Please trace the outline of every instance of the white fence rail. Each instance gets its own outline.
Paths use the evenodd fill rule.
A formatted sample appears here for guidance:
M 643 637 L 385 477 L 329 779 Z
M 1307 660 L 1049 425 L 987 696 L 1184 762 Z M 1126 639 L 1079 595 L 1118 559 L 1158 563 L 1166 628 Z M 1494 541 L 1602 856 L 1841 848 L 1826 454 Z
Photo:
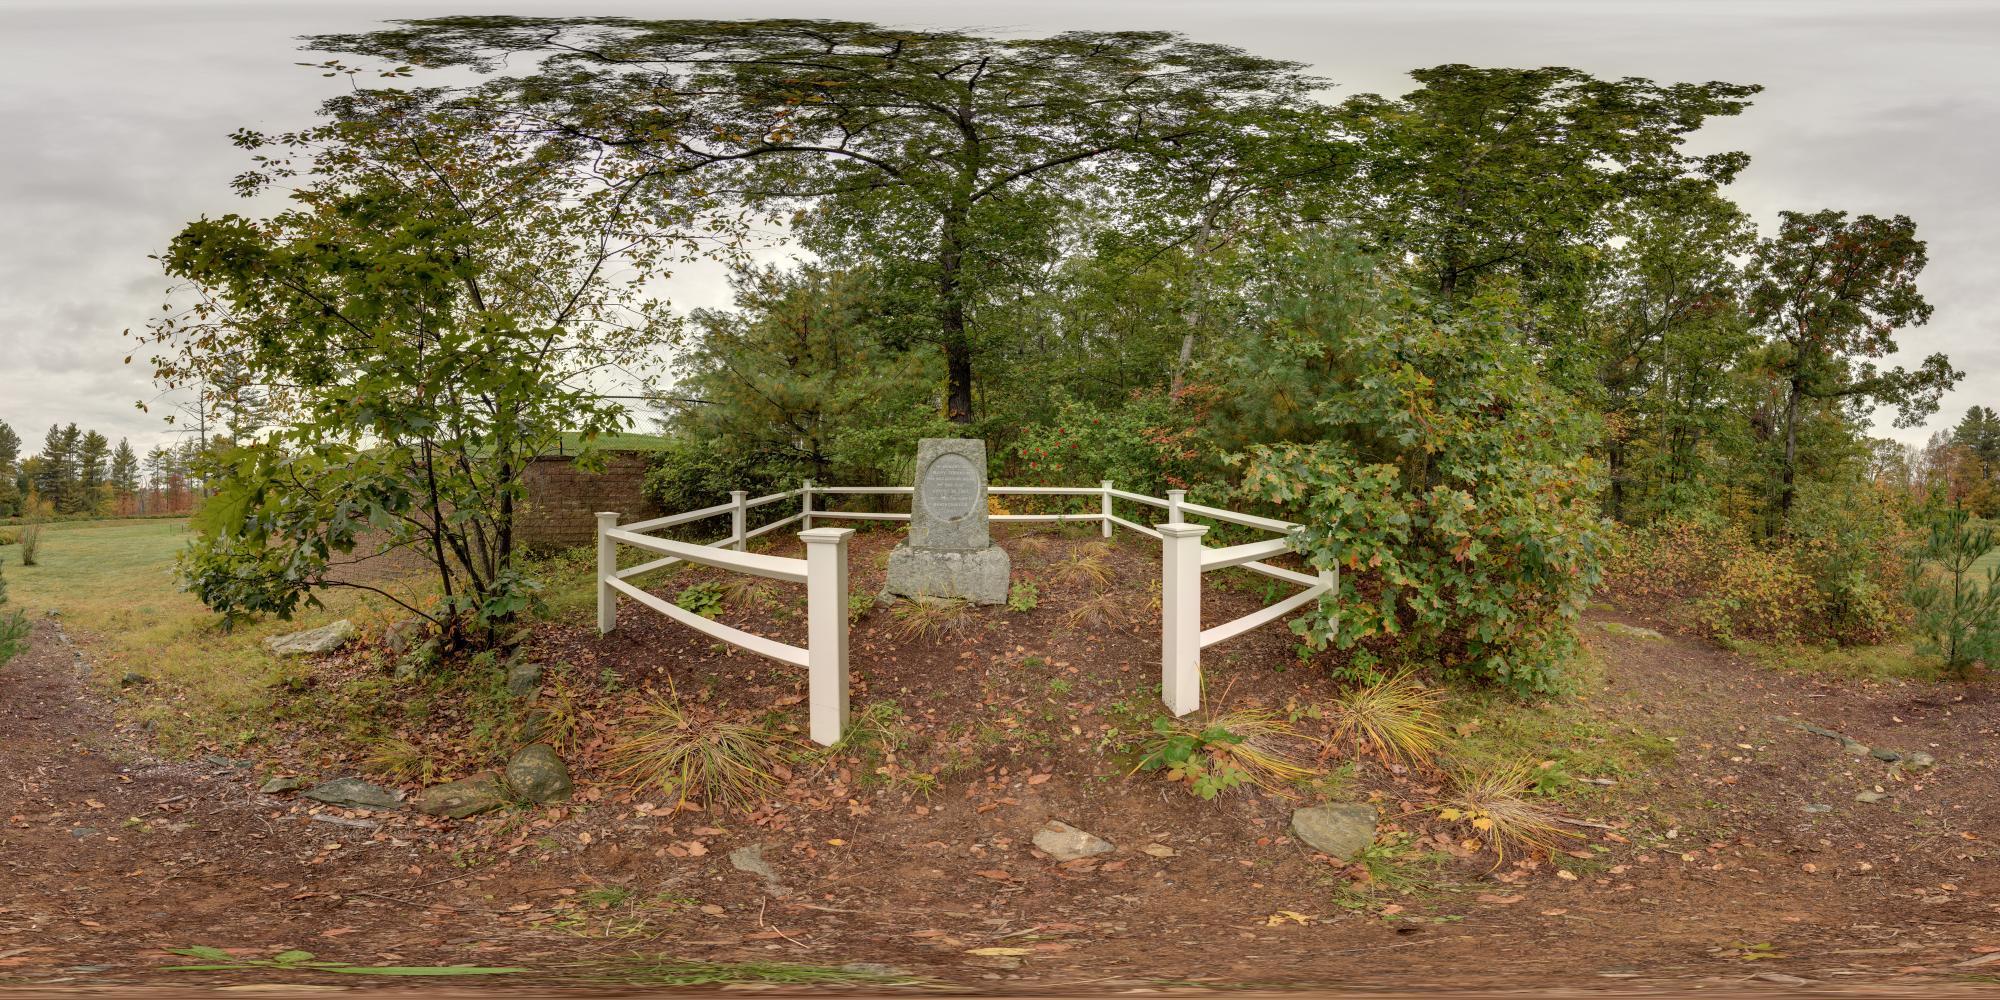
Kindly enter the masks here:
M 814 520 L 909 521 L 911 514 L 815 509 L 814 496 L 910 496 L 915 487 L 845 487 L 817 485 L 808 480 L 799 489 L 751 498 L 743 491 L 733 491 L 730 503 L 621 525 L 615 512 L 598 513 L 598 624 L 601 634 L 614 630 L 619 597 L 627 598 L 720 641 L 808 672 L 809 735 L 826 746 L 838 742 L 849 718 L 848 545 L 853 529 L 813 527 Z M 1184 490 L 1170 490 L 1166 499 L 1123 491 L 1106 480 L 1096 487 L 989 486 L 987 493 L 1000 496 L 1098 497 L 1098 510 L 1082 513 L 988 515 L 996 522 L 1099 522 L 1105 538 L 1118 526 L 1162 541 L 1162 701 L 1177 717 L 1198 709 L 1201 701 L 1200 651 L 1286 616 L 1338 589 L 1338 569 L 1312 574 L 1270 565 L 1264 560 L 1291 552 L 1291 538 L 1298 524 L 1186 502 Z M 696 615 L 629 582 L 632 577 L 683 562 L 806 585 L 808 597 L 807 646 L 793 646 Z M 1201 573 L 1236 566 L 1305 588 L 1277 603 L 1209 629 L 1201 628 Z M 1186 522 L 1188 515 L 1281 534 L 1278 538 L 1213 548 L 1202 545 L 1208 526 Z M 647 533 L 726 515 L 731 519 L 730 535 L 704 545 L 658 538 Z M 748 552 L 749 540 L 798 524 L 806 552 L 803 559 Z M 748 510 L 795 499 L 800 502 L 800 512 L 748 530 Z M 1167 522 L 1150 526 L 1118 516 L 1113 503 L 1120 500 L 1165 510 Z M 620 545 L 661 556 L 622 570 L 617 568 Z

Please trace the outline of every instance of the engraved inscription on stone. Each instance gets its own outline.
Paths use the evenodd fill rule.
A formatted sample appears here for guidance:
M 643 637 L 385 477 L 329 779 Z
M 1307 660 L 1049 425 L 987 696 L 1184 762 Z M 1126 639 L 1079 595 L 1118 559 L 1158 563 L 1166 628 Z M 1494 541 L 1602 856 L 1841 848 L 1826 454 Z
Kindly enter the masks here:
M 957 521 L 973 513 L 981 499 L 981 484 L 978 472 L 967 458 L 958 454 L 946 453 L 934 460 L 925 471 L 920 489 L 926 513 L 942 520 Z

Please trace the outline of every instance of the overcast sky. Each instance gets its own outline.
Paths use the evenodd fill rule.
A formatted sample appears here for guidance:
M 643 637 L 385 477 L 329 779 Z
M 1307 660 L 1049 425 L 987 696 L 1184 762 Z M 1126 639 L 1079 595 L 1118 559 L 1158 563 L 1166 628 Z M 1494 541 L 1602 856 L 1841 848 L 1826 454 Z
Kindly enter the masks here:
M 1972 406 L 2000 404 L 2000 309 L 1994 290 L 2000 262 L 2000 3 L 1989 0 L 1566 0 L 1447 2 L 1332 0 L 989 0 L 980 4 L 820 0 L 576 0 L 378 4 L 316 0 L 242 0 L 214 3 L 0 0 L 0 393 L 0 414 L 35 451 L 48 424 L 73 421 L 143 447 L 172 437 L 159 418 L 133 406 L 156 396 L 141 368 L 121 364 L 130 344 L 121 335 L 158 311 L 167 283 L 149 258 L 189 219 L 243 209 L 226 184 L 246 163 L 225 137 L 238 126 L 280 129 L 308 124 L 318 102 L 345 84 L 298 67 L 297 35 L 364 29 L 389 18 L 454 14 L 617 14 L 654 17 L 821 17 L 1035 35 L 1070 29 L 1165 29 L 1305 63 L 1338 85 L 1332 95 L 1406 92 L 1408 69 L 1444 63 L 1509 66 L 1570 65 L 1598 75 L 1758 83 L 1767 87 L 1748 114 L 1711 125 L 1698 138 L 1699 149 L 1742 148 L 1754 158 L 1732 192 L 1768 233 L 1780 209 L 1910 214 L 1931 248 L 1922 288 L 1937 310 L 1933 322 L 1901 336 L 1907 362 L 1942 349 L 1969 375 L 1926 429 L 1882 431 L 1917 444 Z M 679 274 L 667 288 L 680 307 L 727 304 L 721 275 L 712 269 Z

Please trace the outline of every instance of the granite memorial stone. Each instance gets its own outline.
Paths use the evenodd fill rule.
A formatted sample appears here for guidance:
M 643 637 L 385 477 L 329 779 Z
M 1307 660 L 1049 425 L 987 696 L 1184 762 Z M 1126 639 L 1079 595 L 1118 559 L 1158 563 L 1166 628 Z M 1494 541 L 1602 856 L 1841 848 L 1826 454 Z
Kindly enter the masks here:
M 986 499 L 986 462 L 984 441 L 973 439 L 922 439 L 919 444 L 909 540 L 892 551 L 887 571 L 887 591 L 901 597 L 959 598 L 982 604 L 1001 604 L 1007 600 L 1011 563 L 1005 551 L 992 544 Z

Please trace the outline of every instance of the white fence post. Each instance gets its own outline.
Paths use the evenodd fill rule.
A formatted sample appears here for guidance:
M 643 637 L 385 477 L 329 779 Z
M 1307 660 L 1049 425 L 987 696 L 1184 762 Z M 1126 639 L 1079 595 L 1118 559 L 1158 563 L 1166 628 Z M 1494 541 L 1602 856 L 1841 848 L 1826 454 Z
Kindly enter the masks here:
M 1101 499 L 1102 527 L 1102 537 L 1108 539 L 1112 537 L 1113 529 L 1113 499 L 1112 494 L 1113 482 L 1109 480 L 1101 480 L 1102 495 Z
M 808 605 L 809 732 L 813 742 L 830 747 L 839 741 L 847 725 L 849 714 L 848 541 L 854 530 L 846 528 L 817 528 L 798 532 L 806 550 Z
M 1162 699 L 1174 716 L 1183 716 L 1199 707 L 1201 690 L 1200 661 L 1201 601 L 1200 597 L 1202 537 L 1208 529 L 1206 525 L 1156 524 L 1163 543 L 1162 612 Z
M 1168 508 L 1168 524 L 1180 524 L 1184 522 L 1184 517 L 1181 507 L 1185 500 L 1187 491 L 1183 489 L 1167 490 Z
M 813 488 L 814 484 L 811 479 L 805 479 L 802 485 L 802 529 L 811 530 L 813 526 Z
M 733 506 L 732 515 L 732 541 L 730 547 L 737 551 L 746 551 L 747 507 L 748 491 L 737 490 L 731 492 Z
M 606 634 L 614 629 L 616 621 L 617 595 L 608 582 L 617 574 L 617 544 L 606 532 L 617 527 L 620 515 L 616 512 L 598 512 L 596 516 L 597 522 L 597 617 L 600 634 Z

